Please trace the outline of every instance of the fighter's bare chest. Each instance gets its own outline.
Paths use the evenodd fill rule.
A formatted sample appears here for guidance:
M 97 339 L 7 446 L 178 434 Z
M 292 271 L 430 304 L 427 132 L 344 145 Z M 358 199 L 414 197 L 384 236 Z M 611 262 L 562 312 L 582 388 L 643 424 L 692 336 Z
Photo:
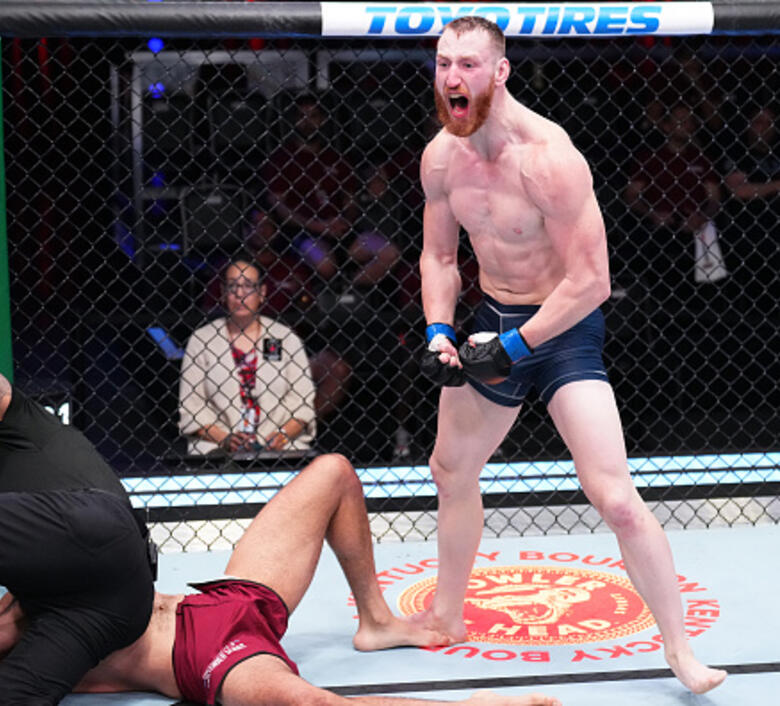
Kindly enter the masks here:
M 451 172 L 448 185 L 450 207 L 457 220 L 471 234 L 491 232 L 521 233 L 539 226 L 540 214 L 530 199 L 519 168 L 516 164 L 488 162 L 474 160 Z

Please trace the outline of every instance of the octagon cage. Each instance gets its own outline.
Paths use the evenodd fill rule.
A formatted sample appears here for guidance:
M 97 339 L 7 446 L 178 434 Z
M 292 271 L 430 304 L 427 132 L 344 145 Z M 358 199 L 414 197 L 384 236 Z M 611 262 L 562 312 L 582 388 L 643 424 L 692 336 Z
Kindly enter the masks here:
M 11 333 L 14 383 L 84 432 L 122 478 L 138 507 L 144 508 L 165 551 L 232 545 L 248 518 L 315 453 L 340 452 L 353 461 L 364 483 L 376 541 L 435 537 L 436 492 L 427 463 L 435 436 L 438 390 L 419 370 L 426 330 L 420 294 L 423 195 L 418 174 L 422 149 L 440 127 L 434 110 L 435 37 L 325 37 L 294 31 L 233 38 L 215 21 L 209 36 L 149 38 L 93 29 L 36 39 L 35 31 L 2 31 L 2 85 Z M 631 472 L 640 491 L 667 529 L 778 522 L 779 247 L 780 186 L 778 41 L 772 32 L 747 35 L 508 36 L 509 90 L 524 105 L 563 126 L 590 165 L 608 236 L 612 293 L 603 307 L 607 333 L 604 356 L 622 417 Z M 302 442 L 279 453 L 263 447 L 236 456 L 199 446 L 191 432 L 208 388 L 193 339 L 226 313 L 227 294 L 248 291 L 223 275 L 238 256 L 255 264 L 263 287 L 260 308 L 284 333 L 268 333 L 257 372 L 260 423 L 309 414 Z M 487 532 L 493 536 L 599 531 L 605 527 L 580 490 L 570 456 L 534 391 L 481 475 Z M 455 327 L 464 338 L 481 297 L 477 264 L 464 232 L 459 253 L 462 287 Z M 259 372 L 274 356 L 280 345 L 288 390 Z M 201 348 L 230 350 L 221 327 L 214 326 Z M 239 419 L 246 406 L 236 394 L 234 412 Z M 224 378 L 238 377 L 231 359 Z

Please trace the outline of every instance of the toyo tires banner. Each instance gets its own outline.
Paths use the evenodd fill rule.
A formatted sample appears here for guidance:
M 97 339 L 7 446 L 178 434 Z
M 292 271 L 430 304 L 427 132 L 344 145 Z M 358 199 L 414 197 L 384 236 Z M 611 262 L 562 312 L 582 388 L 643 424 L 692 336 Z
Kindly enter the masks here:
M 409 37 L 439 34 L 448 22 L 465 15 L 480 15 L 497 23 L 507 36 L 545 37 L 550 36 L 602 37 L 632 35 L 708 34 L 712 32 L 714 20 L 712 3 L 704 2 L 523 4 L 519 3 L 381 3 L 323 2 L 322 7 L 322 36 Z

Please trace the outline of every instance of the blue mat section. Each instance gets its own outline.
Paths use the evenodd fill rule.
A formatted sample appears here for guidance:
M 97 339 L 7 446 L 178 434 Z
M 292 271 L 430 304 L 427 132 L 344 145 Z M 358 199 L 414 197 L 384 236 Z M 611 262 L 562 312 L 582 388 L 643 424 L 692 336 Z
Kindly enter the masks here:
M 684 590 L 682 595 L 691 627 L 701 632 L 690 640 L 699 659 L 714 665 L 733 665 L 738 668 L 721 687 L 705 696 L 693 696 L 663 671 L 667 669 L 660 650 L 644 653 L 626 645 L 651 642 L 658 629 L 653 626 L 620 639 L 583 644 L 528 647 L 503 644 L 469 643 L 467 648 L 450 652 L 405 648 L 376 653 L 358 653 L 350 646 L 356 623 L 349 601 L 349 590 L 333 554 L 325 550 L 312 586 L 293 617 L 284 644 L 305 678 L 317 685 L 453 701 L 483 687 L 509 694 L 542 691 L 559 697 L 566 706 L 665 706 L 669 705 L 734 706 L 755 702 L 775 704 L 780 683 L 780 645 L 776 638 L 780 612 L 776 586 L 780 585 L 780 562 L 776 561 L 780 527 L 766 526 L 668 533 Z M 614 537 L 609 533 L 484 540 L 476 567 L 539 565 L 589 569 L 626 576 L 616 562 L 619 555 Z M 435 575 L 435 543 L 411 542 L 376 545 L 377 568 L 387 600 L 397 613 L 399 597 L 412 585 Z M 183 591 L 187 581 L 211 578 L 222 573 L 229 553 L 163 555 L 158 591 Z M 171 703 L 168 699 L 136 694 L 68 697 L 67 706 L 109 706 L 121 704 L 152 706 Z M 524 650 L 545 650 L 550 656 L 546 663 L 524 661 Z M 717 613 L 715 618 L 700 618 L 702 606 Z M 521 558 L 521 552 L 536 552 L 533 562 Z M 579 649 L 591 656 L 577 659 Z
M 325 626 L 322 613 L 326 593 L 335 586 L 347 591 L 337 576 L 338 570 L 330 557 L 324 557 L 315 592 L 322 601 L 305 600 L 294 617 L 287 646 L 292 657 L 298 660 L 303 674 L 316 683 L 334 686 L 352 683 L 357 673 L 362 683 L 387 684 L 389 674 L 393 681 L 412 682 L 436 679 L 457 679 L 586 673 L 598 671 L 666 668 L 660 651 L 610 657 L 609 649 L 634 641 L 648 640 L 658 632 L 655 626 L 622 640 L 575 646 L 549 646 L 550 661 L 545 664 L 524 662 L 519 655 L 523 649 L 500 644 L 498 648 L 519 654 L 516 659 L 494 660 L 483 658 L 487 648 L 477 645 L 480 653 L 474 657 L 417 650 L 397 650 L 390 653 L 353 653 L 350 647 L 349 606 L 338 607 L 337 594 L 330 594 L 335 605 L 328 611 Z M 696 589 L 682 595 L 686 601 L 716 600 L 721 614 L 713 625 L 691 641 L 701 660 L 715 664 L 780 662 L 780 648 L 769 626 L 780 626 L 780 604 L 776 599 L 776 587 L 780 578 L 780 565 L 774 559 L 780 536 L 780 529 L 773 527 L 679 532 L 670 534 L 677 570 Z M 478 558 L 475 566 L 536 564 L 565 565 L 548 559 L 530 562 L 518 561 L 518 550 L 542 552 L 545 556 L 619 558 L 616 540 L 611 534 L 485 540 L 479 551 L 495 559 Z M 393 571 L 435 556 L 435 545 L 420 542 L 377 546 L 377 570 L 401 576 Z M 390 581 L 384 594 L 393 607 L 406 587 L 436 572 L 432 570 Z M 600 658 L 573 661 L 578 648 Z M 597 569 L 626 576 L 622 570 L 601 566 Z M 580 561 L 566 561 L 565 566 L 584 566 Z M 413 652 L 413 658 L 401 657 L 406 652 Z M 320 649 L 329 640 L 330 650 Z

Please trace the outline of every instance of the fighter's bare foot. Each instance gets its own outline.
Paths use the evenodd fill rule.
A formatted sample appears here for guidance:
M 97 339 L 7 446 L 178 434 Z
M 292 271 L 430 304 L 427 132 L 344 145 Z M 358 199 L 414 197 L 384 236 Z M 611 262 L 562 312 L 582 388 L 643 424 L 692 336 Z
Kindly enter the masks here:
M 353 639 L 353 646 L 360 651 L 373 651 L 402 646 L 412 646 L 425 647 L 452 644 L 446 635 L 431 629 L 424 624 L 419 624 L 392 616 L 383 622 L 367 623 L 361 624 Z
M 726 679 L 727 671 L 709 667 L 703 664 L 696 659 L 692 652 L 687 651 L 681 654 L 666 653 L 666 660 L 677 678 L 693 693 L 702 694 L 720 685 Z
M 516 696 L 501 695 L 488 691 L 480 691 L 471 696 L 465 703 L 474 706 L 561 706 L 561 702 L 555 698 L 536 693 Z
M 442 644 L 454 644 L 467 641 L 467 631 L 465 623 L 462 619 L 452 621 L 446 620 L 435 615 L 431 609 L 407 616 L 405 620 L 413 624 L 422 625 L 431 630 L 447 637 L 447 642 Z

